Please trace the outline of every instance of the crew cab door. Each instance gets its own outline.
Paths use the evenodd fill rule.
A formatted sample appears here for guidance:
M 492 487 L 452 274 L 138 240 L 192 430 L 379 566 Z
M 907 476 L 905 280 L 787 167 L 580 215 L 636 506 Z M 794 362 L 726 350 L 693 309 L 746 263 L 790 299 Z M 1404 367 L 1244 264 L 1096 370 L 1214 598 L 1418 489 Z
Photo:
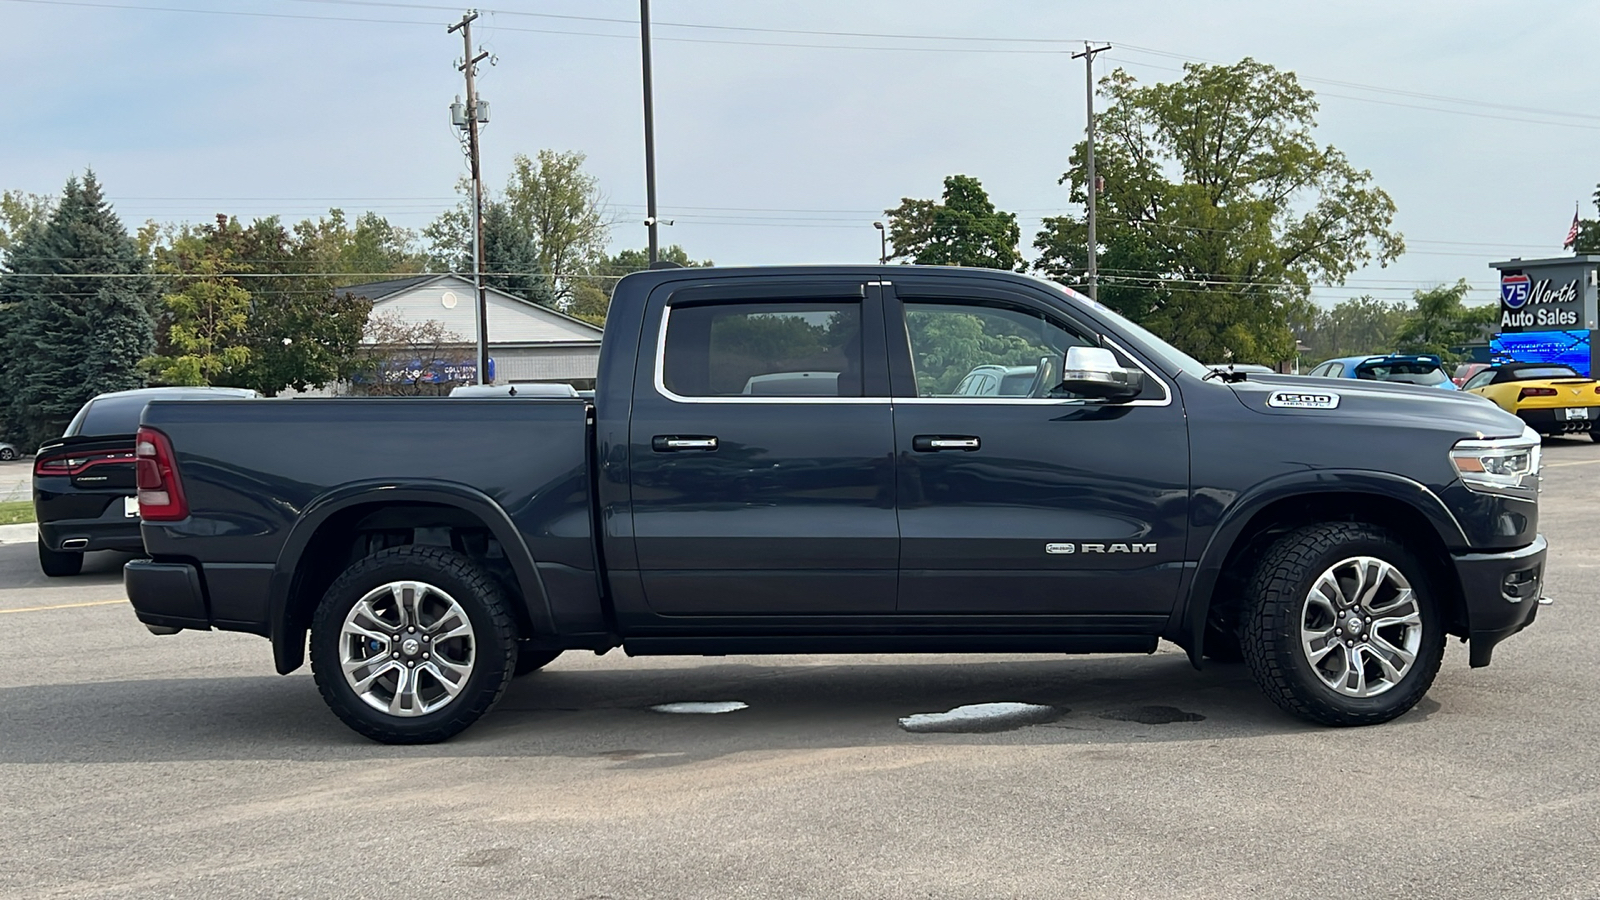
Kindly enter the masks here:
M 898 559 L 892 424 L 880 292 L 860 278 L 718 279 L 713 285 L 665 285 L 652 294 L 646 310 L 630 425 L 631 490 L 634 540 L 645 598 L 653 613 L 668 616 L 846 615 L 894 612 Z
M 915 614 L 1104 616 L 1108 628 L 1153 621 L 1170 613 L 1179 585 L 1185 552 L 1190 448 L 1181 400 L 1168 380 L 1144 364 L 1145 391 L 1133 402 L 1110 404 L 1054 393 L 1067 347 L 1105 345 L 1127 367 L 1139 361 L 1044 293 L 969 279 L 896 277 L 885 304 L 893 392 L 902 548 L 898 611 Z M 998 374 L 1005 387 L 997 394 L 959 393 L 963 380 L 978 367 Z

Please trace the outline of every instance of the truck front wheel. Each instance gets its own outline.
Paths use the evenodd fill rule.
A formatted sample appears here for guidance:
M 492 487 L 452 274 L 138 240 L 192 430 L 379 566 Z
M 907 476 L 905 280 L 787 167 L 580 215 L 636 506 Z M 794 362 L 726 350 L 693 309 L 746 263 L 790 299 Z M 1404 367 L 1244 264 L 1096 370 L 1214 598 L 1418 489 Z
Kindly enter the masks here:
M 310 648 L 314 679 L 329 708 L 350 728 L 372 739 L 389 744 L 431 743 L 448 739 L 471 725 L 499 700 L 511 678 L 517 650 L 517 632 L 498 582 L 461 554 L 438 547 L 407 545 L 384 550 L 355 563 L 329 587 L 312 620 Z
M 1442 659 L 1445 636 L 1441 614 L 1426 571 L 1411 551 L 1384 530 L 1365 523 L 1328 523 L 1300 528 L 1278 539 L 1265 553 L 1254 572 L 1248 596 L 1249 617 L 1242 632 L 1244 656 L 1258 685 L 1279 707 L 1311 721 L 1336 726 L 1376 724 L 1394 719 L 1412 708 L 1430 688 Z

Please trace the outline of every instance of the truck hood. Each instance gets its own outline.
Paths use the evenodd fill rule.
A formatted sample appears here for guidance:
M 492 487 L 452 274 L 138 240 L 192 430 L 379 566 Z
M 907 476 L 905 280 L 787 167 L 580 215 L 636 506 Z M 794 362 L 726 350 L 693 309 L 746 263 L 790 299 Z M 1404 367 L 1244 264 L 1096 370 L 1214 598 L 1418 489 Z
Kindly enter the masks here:
M 1371 381 L 1252 373 L 1247 380 L 1227 385 L 1246 408 L 1263 415 L 1342 420 L 1392 420 L 1395 425 L 1415 427 L 1425 424 L 1459 432 L 1463 436 L 1496 437 L 1521 435 L 1525 423 L 1480 395 L 1425 386 Z M 1338 398 L 1335 402 L 1316 398 Z

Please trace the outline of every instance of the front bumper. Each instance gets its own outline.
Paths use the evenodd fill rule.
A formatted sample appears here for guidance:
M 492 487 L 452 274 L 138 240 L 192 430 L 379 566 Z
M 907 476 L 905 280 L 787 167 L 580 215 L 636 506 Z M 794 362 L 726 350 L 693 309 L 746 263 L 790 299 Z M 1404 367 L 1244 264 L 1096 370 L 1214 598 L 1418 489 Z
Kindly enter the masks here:
M 1538 535 L 1532 544 L 1517 550 L 1498 553 L 1477 553 L 1455 554 L 1453 560 L 1461 587 L 1469 632 L 1469 663 L 1473 668 L 1490 665 L 1494 648 L 1500 642 L 1533 623 L 1543 597 L 1544 573 L 1547 543 L 1543 535 Z

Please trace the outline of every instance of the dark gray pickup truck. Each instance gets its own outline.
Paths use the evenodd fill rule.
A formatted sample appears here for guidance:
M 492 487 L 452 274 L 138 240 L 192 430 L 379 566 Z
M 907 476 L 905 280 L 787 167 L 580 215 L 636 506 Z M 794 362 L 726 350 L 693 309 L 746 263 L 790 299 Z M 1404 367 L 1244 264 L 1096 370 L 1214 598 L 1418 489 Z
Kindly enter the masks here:
M 145 559 L 126 566 L 125 585 L 140 620 L 156 633 L 215 628 L 269 637 L 279 672 L 296 670 L 309 650 L 316 681 L 332 710 L 356 731 L 384 742 L 434 742 L 456 734 L 493 707 L 514 675 L 535 671 L 566 649 L 661 654 L 908 652 L 1150 653 L 1165 638 L 1200 660 L 1245 660 L 1267 697 L 1290 712 L 1331 726 L 1384 722 L 1409 710 L 1433 683 L 1448 634 L 1470 640 L 1470 665 L 1487 666 L 1496 643 L 1532 623 L 1541 602 L 1545 541 L 1537 532 L 1540 442 L 1519 420 L 1475 396 L 1405 385 L 1215 372 L 1087 298 L 1048 282 L 997 271 L 908 267 L 654 270 L 622 279 L 613 298 L 594 398 L 151 402 L 136 447 Z

